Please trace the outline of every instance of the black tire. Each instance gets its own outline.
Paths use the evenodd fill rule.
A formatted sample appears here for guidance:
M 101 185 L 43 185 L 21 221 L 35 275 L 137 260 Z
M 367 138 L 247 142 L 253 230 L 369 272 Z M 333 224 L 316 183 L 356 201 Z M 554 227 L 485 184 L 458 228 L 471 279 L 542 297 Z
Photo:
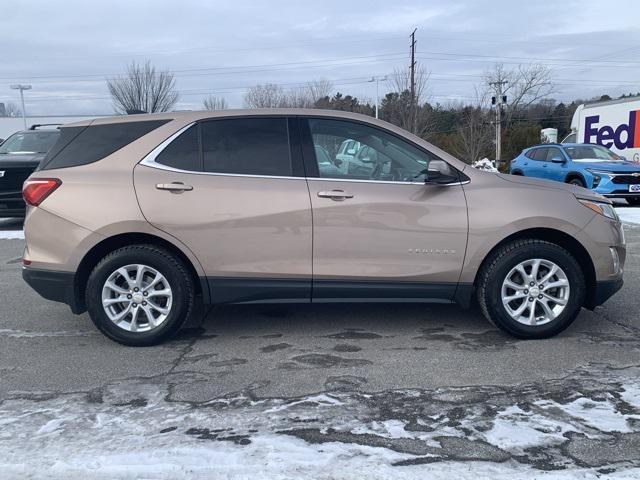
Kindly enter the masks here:
M 497 327 L 515 337 L 525 339 L 539 339 L 552 337 L 566 329 L 577 317 L 585 300 L 586 290 L 584 273 L 575 258 L 565 249 L 555 244 L 546 241 L 534 239 L 523 239 L 510 242 L 491 253 L 484 263 L 478 276 L 477 287 L 477 297 L 481 310 L 486 318 Z M 511 269 L 524 260 L 539 258 L 552 261 L 564 271 L 569 281 L 570 289 L 568 302 L 564 309 L 556 318 L 545 324 L 533 326 L 521 324 L 509 315 L 502 303 L 502 284 Z
M 158 344 L 175 335 L 189 317 L 193 309 L 195 294 L 194 282 L 192 277 L 184 263 L 169 252 L 154 245 L 131 245 L 116 250 L 108 254 L 95 266 L 88 279 L 86 290 L 86 303 L 89 314 L 93 322 L 100 331 L 108 337 L 119 343 L 130 346 L 150 346 Z M 171 287 L 173 297 L 173 301 L 167 317 L 158 327 L 146 332 L 131 332 L 119 327 L 109 319 L 102 306 L 102 288 L 109 276 L 119 268 L 131 264 L 143 264 L 155 269 L 165 277 Z
M 585 183 L 582 179 L 578 178 L 572 178 L 572 179 L 567 182 L 567 183 L 581 187 L 586 188 L 586 184 Z
M 631 197 L 633 198 L 628 198 L 626 199 L 628 204 L 632 206 L 639 206 L 640 204 L 640 197 Z

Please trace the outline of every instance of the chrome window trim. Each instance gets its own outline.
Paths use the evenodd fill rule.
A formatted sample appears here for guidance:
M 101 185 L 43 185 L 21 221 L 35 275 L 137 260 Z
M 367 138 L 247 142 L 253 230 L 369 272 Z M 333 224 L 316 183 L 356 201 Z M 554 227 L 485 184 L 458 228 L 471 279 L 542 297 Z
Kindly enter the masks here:
M 386 184 L 413 185 L 437 185 L 420 182 L 410 182 L 392 181 L 372 180 L 341 178 L 302 177 L 286 176 L 277 176 L 223 173 L 183 170 L 160 164 L 155 161 L 158 156 L 179 136 L 198 122 L 193 122 L 178 130 L 166 139 L 145 156 L 138 164 L 157 169 L 178 173 L 196 175 L 253 178 L 275 179 L 298 180 L 316 180 L 321 181 L 344 182 Z M 469 183 L 468 179 L 467 181 L 438 185 L 442 187 L 463 185 Z
M 456 182 L 445 184 L 439 184 L 423 182 L 392 181 L 358 179 L 338 178 L 307 177 L 307 180 L 319 181 L 336 182 L 363 183 L 388 184 L 413 185 L 434 185 L 446 187 L 449 186 L 453 186 L 464 185 L 470 183 L 470 180 L 466 180 L 462 182 Z

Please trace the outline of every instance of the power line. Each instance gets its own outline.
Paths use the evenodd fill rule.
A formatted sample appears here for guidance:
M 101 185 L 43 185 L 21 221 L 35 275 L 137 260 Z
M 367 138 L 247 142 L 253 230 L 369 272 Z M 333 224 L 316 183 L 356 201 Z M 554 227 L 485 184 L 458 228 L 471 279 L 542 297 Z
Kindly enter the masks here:
M 640 66 L 640 61 L 624 60 L 576 59 L 540 57 L 489 55 L 470 53 L 456 53 L 428 51 L 418 58 L 436 61 L 478 62 L 483 63 L 533 64 L 541 64 L 549 66 L 560 66 L 581 67 L 586 66 L 581 62 L 588 62 L 590 67 L 602 68 Z M 171 70 L 177 76 L 199 76 L 200 72 L 207 75 L 214 75 L 275 71 L 289 69 L 280 67 L 295 67 L 304 65 L 313 68 L 327 66 L 353 65 L 363 63 L 367 63 L 368 59 L 379 61 L 385 61 L 404 56 L 404 52 L 394 52 L 373 55 L 336 58 L 295 62 L 226 66 L 205 67 Z M 83 74 L 65 74 L 0 77 L 0 80 L 34 80 L 55 79 L 59 80 L 72 79 L 90 79 L 97 78 L 101 81 L 108 77 L 121 78 L 123 73 L 104 73 L 92 74 L 87 73 Z M 347 60 L 366 60 L 362 62 L 344 62 Z M 620 52 L 624 52 L 639 47 L 631 47 Z M 537 63 L 523 62 L 525 60 L 535 60 Z M 438 57 L 428 56 L 429 55 L 438 55 Z M 443 56 L 453 58 L 439 58 Z

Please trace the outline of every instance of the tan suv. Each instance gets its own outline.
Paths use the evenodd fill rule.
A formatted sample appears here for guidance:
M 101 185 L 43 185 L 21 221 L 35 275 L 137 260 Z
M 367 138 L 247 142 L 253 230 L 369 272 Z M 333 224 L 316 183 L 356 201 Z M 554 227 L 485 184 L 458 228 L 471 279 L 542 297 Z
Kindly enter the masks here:
M 128 345 L 153 345 L 174 334 L 190 315 L 198 298 L 206 304 L 279 302 L 455 302 L 467 307 L 475 296 L 485 316 L 502 329 L 520 338 L 543 338 L 559 333 L 573 321 L 582 307 L 594 308 L 621 288 L 625 249 L 622 227 L 609 200 L 576 186 L 478 171 L 423 140 L 385 122 L 346 112 L 283 109 L 172 113 L 115 117 L 77 123 L 62 128 L 60 139 L 24 186 L 23 194 L 29 206 L 25 226 L 24 279 L 45 298 L 69 304 L 73 313 L 88 311 L 95 325 L 110 338 Z M 347 139 L 359 147 L 357 168 L 343 168 L 337 154 Z

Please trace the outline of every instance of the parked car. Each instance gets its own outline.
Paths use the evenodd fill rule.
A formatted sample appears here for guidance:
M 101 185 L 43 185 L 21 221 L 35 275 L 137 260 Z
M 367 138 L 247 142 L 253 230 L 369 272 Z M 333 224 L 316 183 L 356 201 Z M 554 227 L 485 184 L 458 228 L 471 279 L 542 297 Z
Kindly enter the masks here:
M 26 131 L 20 131 L 8 137 L 0 146 L 0 217 L 24 217 L 26 206 L 22 196 L 22 184 L 37 167 L 48 150 L 58 139 L 59 133 L 58 129 L 45 129 L 41 130 L 39 125 L 35 125 Z
M 520 175 L 540 178 L 573 184 L 582 187 L 589 188 L 606 197 L 613 198 L 625 198 L 630 205 L 640 205 L 640 164 L 628 161 L 602 146 L 586 144 L 565 143 L 567 144 L 548 144 L 540 145 L 523 150 L 521 154 L 511 162 L 510 173 L 514 175 Z
M 96 327 L 115 341 L 130 345 L 152 345 L 172 336 L 191 314 L 197 301 L 211 304 L 275 302 L 456 302 L 467 307 L 475 296 L 484 315 L 500 328 L 519 338 L 547 338 L 569 327 L 583 306 L 591 309 L 605 301 L 621 287 L 626 250 L 621 224 L 609 200 L 584 188 L 477 170 L 398 127 L 359 114 L 322 110 L 279 109 L 168 113 L 105 118 L 62 127 L 60 139 L 25 185 L 23 193 L 29 206 L 25 223 L 24 279 L 45 298 L 68 303 L 75 314 L 87 310 Z M 376 151 L 377 159 L 366 172 L 344 173 L 329 166 L 336 160 L 328 153 L 349 138 Z

